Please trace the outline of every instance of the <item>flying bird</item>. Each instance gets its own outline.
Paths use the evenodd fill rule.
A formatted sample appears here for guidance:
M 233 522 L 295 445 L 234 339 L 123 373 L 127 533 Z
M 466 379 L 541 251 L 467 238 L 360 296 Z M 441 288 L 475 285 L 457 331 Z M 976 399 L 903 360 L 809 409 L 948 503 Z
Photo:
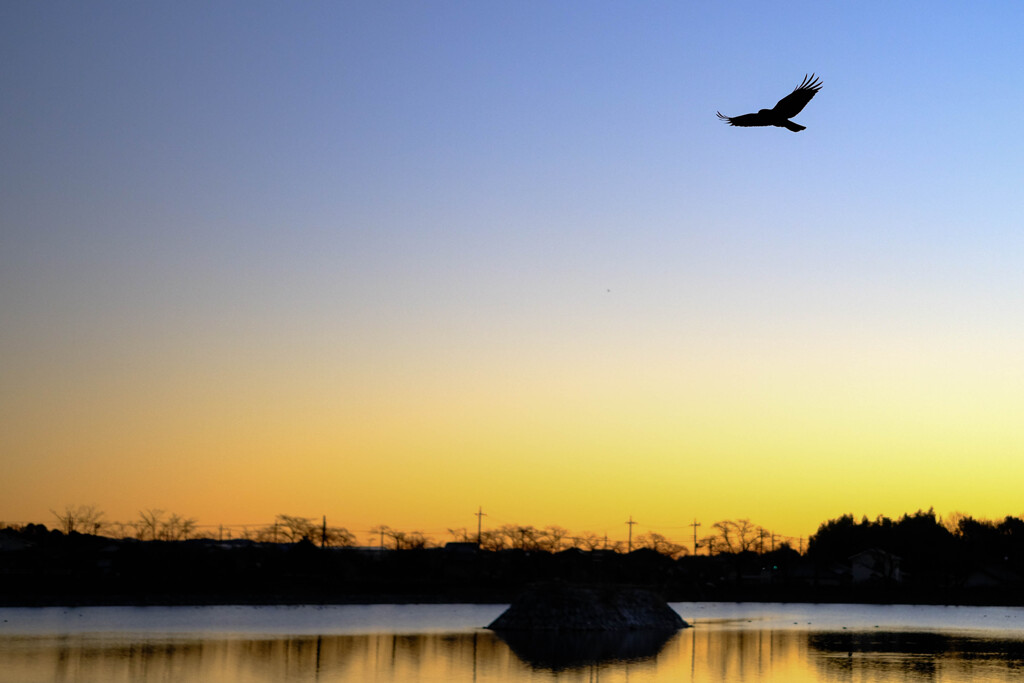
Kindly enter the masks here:
M 734 117 L 728 117 L 717 112 L 718 118 L 733 126 L 749 127 L 760 126 L 771 126 L 784 127 L 791 131 L 796 132 L 803 131 L 806 127 L 789 120 L 801 111 L 822 87 L 820 80 L 813 74 L 809 77 L 805 76 L 803 82 L 788 95 L 783 98 L 771 109 L 762 109 L 756 113 L 746 114 Z

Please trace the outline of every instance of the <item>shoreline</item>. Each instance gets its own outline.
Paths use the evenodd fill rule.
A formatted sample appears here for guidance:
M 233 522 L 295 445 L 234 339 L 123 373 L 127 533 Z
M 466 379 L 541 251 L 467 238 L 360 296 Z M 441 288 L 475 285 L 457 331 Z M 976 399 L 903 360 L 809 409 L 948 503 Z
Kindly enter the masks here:
M 382 593 L 367 595 L 270 594 L 263 596 L 207 595 L 201 594 L 173 595 L 155 593 L 144 595 L 64 595 L 0 596 L 0 608 L 26 608 L 143 607 L 291 606 L 396 605 L 508 605 L 513 601 L 514 595 L 503 593 L 470 596 L 440 595 L 424 593 Z M 790 604 L 829 605 L 900 605 L 966 607 L 1024 607 L 1020 601 L 1000 600 L 991 595 L 988 599 L 959 600 L 927 599 L 913 599 L 913 596 L 888 594 L 884 596 L 835 595 L 829 599 L 779 595 L 757 597 L 748 595 L 688 596 L 669 595 L 665 601 L 670 603 Z

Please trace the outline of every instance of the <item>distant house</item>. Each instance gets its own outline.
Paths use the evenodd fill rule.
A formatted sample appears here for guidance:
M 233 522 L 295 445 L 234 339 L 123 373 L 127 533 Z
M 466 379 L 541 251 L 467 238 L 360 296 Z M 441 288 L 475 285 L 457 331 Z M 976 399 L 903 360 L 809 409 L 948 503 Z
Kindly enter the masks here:
M 788 578 L 792 583 L 810 586 L 839 586 L 844 584 L 849 576 L 849 567 L 843 563 L 831 562 L 820 566 L 806 557 L 801 557 L 788 569 Z
M 475 555 L 479 551 L 479 547 L 476 543 L 470 542 L 447 542 L 444 547 L 445 554 L 466 555 Z
M 1 532 L 0 533 L 0 552 L 15 551 L 23 550 L 31 545 L 24 540 L 16 536 Z
M 902 583 L 901 564 L 901 558 L 879 548 L 870 548 L 849 557 L 852 584 L 879 583 Z
M 1024 581 L 1020 574 L 1000 564 L 993 563 L 976 569 L 969 574 L 964 582 L 964 586 L 968 588 L 984 588 L 1005 589 L 1021 586 Z

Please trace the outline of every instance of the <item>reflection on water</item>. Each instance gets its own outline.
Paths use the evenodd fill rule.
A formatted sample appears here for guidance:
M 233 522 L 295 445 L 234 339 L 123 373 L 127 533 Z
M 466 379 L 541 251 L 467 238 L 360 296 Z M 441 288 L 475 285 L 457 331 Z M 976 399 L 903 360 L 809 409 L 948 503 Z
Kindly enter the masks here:
M 859 681 L 867 679 L 927 681 L 938 680 L 967 681 L 988 680 L 999 681 L 1017 679 L 1024 670 L 1024 640 L 993 636 L 980 637 L 967 634 L 912 632 L 867 632 L 811 634 L 808 642 L 819 655 L 815 660 L 820 670 L 834 681 Z
M 524 642 L 509 637 L 509 644 L 490 631 L 467 626 L 452 632 L 435 632 L 309 635 L 275 635 L 271 633 L 132 631 L 73 631 L 51 633 L 0 631 L 0 681 L 206 681 L 227 683 L 283 681 L 377 682 L 434 681 L 565 681 L 569 682 L 688 681 L 695 683 L 789 681 L 871 682 L 978 681 L 999 682 L 1015 680 L 1024 672 L 1024 631 L 1017 629 L 896 628 L 884 625 L 819 628 L 787 616 L 788 625 L 766 618 L 697 619 L 695 627 L 659 639 Z
M 528 670 L 495 635 L 483 630 L 474 633 L 397 635 L 393 634 L 246 639 L 230 638 L 200 639 L 177 638 L 161 641 L 124 642 L 119 638 L 85 635 L 55 638 L 17 637 L 0 639 L 0 681 L 214 681 L 233 682 L 292 681 L 376 681 L 519 680 L 519 674 Z
M 497 631 L 497 635 L 508 645 L 518 658 L 534 668 L 558 671 L 611 662 L 638 662 L 655 658 L 663 647 L 677 633 L 673 631 L 633 631 L 624 633 L 608 632 L 574 632 L 562 633 L 546 631 L 536 632 L 516 630 L 512 631 Z

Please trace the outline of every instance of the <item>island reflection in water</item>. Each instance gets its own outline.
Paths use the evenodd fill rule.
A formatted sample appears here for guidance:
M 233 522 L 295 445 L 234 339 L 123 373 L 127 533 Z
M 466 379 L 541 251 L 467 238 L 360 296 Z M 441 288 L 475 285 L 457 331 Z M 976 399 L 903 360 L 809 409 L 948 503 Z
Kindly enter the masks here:
M 640 662 L 655 658 L 667 642 L 676 635 L 676 631 L 656 631 L 638 630 L 623 632 L 584 631 L 555 633 L 548 631 L 496 630 L 498 637 L 506 643 L 517 657 L 534 668 L 561 671 L 612 662 Z
M 232 637 L 144 636 L 92 634 L 0 636 L 0 681 L 207 681 L 227 683 L 277 681 L 707 681 L 1016 681 L 1024 667 L 1022 641 L 993 635 L 898 632 L 822 632 L 791 630 L 717 628 L 711 623 L 675 633 L 653 657 L 593 662 L 567 668 L 530 665 L 496 635 L 486 630 L 453 633 L 346 635 L 244 638 Z

